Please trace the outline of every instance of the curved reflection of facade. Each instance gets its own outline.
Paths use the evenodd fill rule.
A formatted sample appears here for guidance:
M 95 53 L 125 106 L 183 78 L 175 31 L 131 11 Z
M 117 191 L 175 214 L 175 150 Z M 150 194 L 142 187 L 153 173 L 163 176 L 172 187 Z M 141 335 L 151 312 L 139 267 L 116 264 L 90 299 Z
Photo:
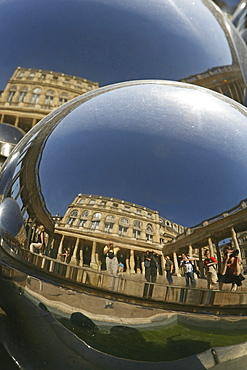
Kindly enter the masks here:
M 243 102 L 246 82 L 246 49 L 241 37 L 226 16 L 210 0 L 200 0 L 193 3 L 189 0 L 177 0 L 158 2 L 154 0 L 146 0 L 143 7 L 139 0 L 125 0 L 124 5 L 121 0 L 112 1 L 108 0 L 75 1 L 68 7 L 66 3 L 56 0 L 42 2 L 34 8 L 32 0 L 13 0 L 11 8 L 4 3 L 0 5 L 2 20 L 0 31 L 3 41 L 0 46 L 1 57 L 0 66 L 2 72 L 1 89 L 17 65 L 29 66 L 46 70 L 52 70 L 87 78 L 92 81 L 97 81 L 100 86 L 132 80 L 157 79 L 181 81 L 199 75 L 193 81 L 201 85 L 201 76 L 215 68 L 219 71 L 215 82 L 204 80 L 205 86 L 222 92 L 238 101 Z M 18 14 L 22 14 L 22 21 L 25 27 L 13 22 Z M 30 28 L 35 38 L 35 43 L 30 36 Z M 236 77 L 233 81 L 233 71 Z
M 98 84 L 94 82 L 81 78 L 61 73 L 31 68 L 24 68 L 18 67 L 13 73 L 0 97 L 0 122 L 8 123 L 21 128 L 26 132 L 49 113 L 66 102 L 82 94 L 92 90 L 98 88 Z
M 173 239 L 175 236 L 184 231 L 184 227 L 171 222 L 161 217 L 158 212 L 135 204 L 108 197 L 79 194 L 68 208 L 64 216 L 60 221 L 56 220 L 54 233 L 63 237 L 59 245 L 58 256 L 60 256 L 65 248 L 69 248 L 71 253 L 73 262 L 82 265 L 89 265 L 94 268 L 98 269 L 102 266 L 105 270 L 103 252 L 103 248 L 109 241 L 113 241 L 115 246 L 120 246 L 119 258 L 124 264 L 127 271 L 136 272 L 144 271 L 144 267 L 142 264 L 144 252 L 148 249 L 153 250 L 162 255 L 162 250 L 163 244 Z M 53 251 L 53 255 L 57 252 Z
M 151 364 L 140 356 L 133 363 L 127 354 L 128 364 L 117 351 L 110 356 L 106 348 L 95 348 L 96 344 L 83 337 L 86 322 L 97 330 L 116 332 L 129 328 L 155 330 L 164 324 L 171 324 L 169 312 L 184 310 L 181 314 L 189 326 L 196 313 L 196 324 L 204 326 L 201 320 L 207 312 L 215 323 L 223 324 L 218 315 L 236 315 L 246 315 L 247 294 L 243 292 L 211 291 L 203 287 L 191 288 L 185 287 L 184 281 L 173 286 L 164 283 L 163 276 L 159 276 L 146 297 L 146 285 L 152 286 L 140 273 L 142 266 L 139 256 L 147 249 L 159 252 L 171 249 L 169 253 L 173 258 L 174 240 L 187 249 L 190 236 L 190 252 L 199 245 L 199 253 L 203 252 L 208 229 L 218 225 L 217 215 L 222 214 L 223 226 L 234 219 L 243 224 L 243 213 L 247 215 L 247 209 L 243 202 L 238 206 L 240 214 L 230 207 L 236 206 L 236 199 L 246 199 L 247 168 L 246 127 L 247 110 L 244 106 L 210 90 L 184 83 L 147 80 L 113 85 L 98 89 L 74 99 L 51 113 L 26 134 L 19 145 L 14 149 L 2 168 L 0 182 L 0 305 L 3 312 L 4 343 L 20 343 L 14 335 L 20 335 L 23 343 L 30 343 L 30 336 L 37 339 L 33 345 L 31 354 L 23 354 L 23 349 L 31 346 L 22 346 L 16 358 L 35 365 L 37 369 L 42 369 L 45 361 L 61 368 L 61 358 L 58 353 L 63 355 L 64 368 L 69 368 L 72 360 L 81 368 L 88 368 L 86 362 L 104 369 L 125 367 L 149 369 Z M 103 267 L 102 249 L 109 239 L 120 246 L 119 260 L 123 260 L 127 271 L 138 273 L 114 276 L 98 269 Z M 47 235 L 48 256 L 29 251 L 36 227 L 44 225 Z M 213 361 L 210 342 L 201 351 L 203 359 Z M 61 261 L 63 248 L 70 248 L 70 262 Z M 193 368 L 204 367 L 196 356 L 199 350 L 194 348 Z M 200 225 L 203 238 L 194 244 L 192 238 L 198 235 L 196 225 Z M 162 358 L 151 367 L 160 369 Z M 90 339 L 95 339 L 95 332 L 93 328 Z M 37 349 L 48 347 L 46 353 Z M 140 342 L 135 342 L 138 351 Z M 104 367 L 100 366 L 104 357 Z M 177 353 L 177 340 L 174 346 Z

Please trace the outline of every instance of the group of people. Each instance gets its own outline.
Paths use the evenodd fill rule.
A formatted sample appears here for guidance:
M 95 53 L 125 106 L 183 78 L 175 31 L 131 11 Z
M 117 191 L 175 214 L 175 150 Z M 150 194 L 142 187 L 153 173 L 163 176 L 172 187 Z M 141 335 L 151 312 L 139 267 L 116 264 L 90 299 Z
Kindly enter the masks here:
M 241 272 L 242 268 L 242 263 L 239 257 L 239 250 L 237 249 L 233 250 L 229 245 L 224 248 L 224 255 L 221 270 L 218 270 L 218 262 L 215 257 L 210 255 L 209 249 L 205 250 L 204 257 L 203 266 L 205 270 L 205 274 L 207 281 L 207 289 L 217 289 L 222 290 L 224 284 L 231 284 L 231 291 L 237 290 L 237 287 L 241 286 L 244 279 L 245 279 Z M 186 287 L 196 287 L 196 280 L 194 274 L 196 270 L 195 269 L 194 259 L 192 257 L 181 254 L 180 268 L 183 270 L 183 274 L 185 278 Z M 167 255 L 165 267 L 167 280 L 169 284 L 172 284 L 172 274 L 173 264 Z
M 231 284 L 231 290 L 233 291 L 242 285 L 242 281 L 245 279 L 241 272 L 241 262 L 238 249 L 233 250 L 228 244 L 224 249 L 224 254 L 221 266 L 221 270 L 218 269 L 218 263 L 214 256 L 211 256 L 208 248 L 205 252 L 204 255 L 203 267 L 205 268 L 205 274 L 207 281 L 207 289 L 217 289 L 222 290 L 223 284 Z M 106 268 L 109 274 L 116 276 L 122 273 L 124 269 L 123 263 L 118 261 L 117 255 L 120 248 L 113 245 L 111 241 L 104 248 L 104 252 L 106 260 Z M 144 256 L 145 278 L 148 283 L 155 283 L 157 278 L 157 273 L 159 269 L 159 255 L 153 251 L 147 250 Z M 186 287 L 196 287 L 196 280 L 194 275 L 195 269 L 194 259 L 192 257 L 182 254 L 181 256 L 180 267 L 185 278 Z M 30 252 L 44 254 L 46 247 L 46 233 L 43 225 L 40 225 L 36 232 L 35 241 L 30 244 Z M 166 278 L 169 285 L 173 283 L 174 264 L 173 263 L 169 256 L 165 256 L 165 265 L 164 269 L 166 273 Z M 67 250 L 61 255 L 67 260 L 69 255 Z

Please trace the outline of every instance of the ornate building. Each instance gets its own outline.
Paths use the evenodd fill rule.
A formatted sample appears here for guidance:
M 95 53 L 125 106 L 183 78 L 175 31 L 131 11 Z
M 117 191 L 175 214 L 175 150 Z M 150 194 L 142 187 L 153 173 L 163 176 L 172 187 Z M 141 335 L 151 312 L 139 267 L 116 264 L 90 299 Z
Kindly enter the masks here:
M 144 271 L 142 264 L 142 257 L 146 250 L 153 250 L 161 256 L 161 265 L 163 265 L 163 258 L 162 249 L 164 244 L 170 241 L 177 235 L 184 231 L 184 227 L 174 223 L 160 216 L 158 212 L 126 201 L 108 197 L 79 194 L 69 206 L 64 216 L 61 220 L 56 219 L 54 233 L 56 236 L 60 235 L 60 240 L 58 248 L 58 255 L 62 254 L 63 248 L 69 248 L 71 252 L 72 262 L 82 265 L 89 265 L 93 268 L 99 268 L 104 263 L 103 248 L 109 241 L 113 241 L 114 245 L 120 247 L 118 254 L 119 260 L 124 263 L 126 270 L 132 273 Z
M 22 129 L 26 132 L 32 128 L 33 126 L 50 112 L 64 103 L 82 94 L 99 87 L 98 83 L 90 81 L 86 79 L 68 75 L 61 73 L 30 68 L 29 69 L 18 67 L 13 73 L 0 97 L 0 122 L 11 124 Z

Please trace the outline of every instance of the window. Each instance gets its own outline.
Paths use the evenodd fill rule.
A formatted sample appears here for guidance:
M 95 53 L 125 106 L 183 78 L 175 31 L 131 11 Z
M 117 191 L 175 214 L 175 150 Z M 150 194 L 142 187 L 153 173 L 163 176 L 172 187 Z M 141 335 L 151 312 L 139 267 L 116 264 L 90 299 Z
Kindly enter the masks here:
M 152 241 L 153 239 L 153 228 L 151 224 L 148 224 L 146 228 L 146 240 L 149 241 L 147 240 Z
M 140 239 L 141 235 L 141 231 L 136 229 L 133 229 L 133 237 L 137 239 Z
M 73 225 L 75 223 L 78 213 L 79 212 L 75 210 L 73 211 L 72 211 L 70 215 L 67 223 L 70 225 Z
M 111 215 L 109 215 L 106 217 L 106 221 L 111 222 L 109 221 L 114 222 L 115 220 L 115 216 Z
M 101 213 L 97 212 L 98 213 L 94 213 L 93 218 L 93 219 L 98 218 L 96 219 L 101 219 L 102 215 Z
M 31 99 L 31 103 L 34 104 L 38 103 L 40 97 L 41 91 L 41 89 L 39 88 L 35 88 L 32 93 Z
M 109 222 L 105 222 L 104 227 L 104 231 L 107 232 L 112 232 L 114 225 L 114 223 Z
M 141 214 L 143 212 L 141 210 L 137 208 L 136 211 L 136 213 Z
M 32 78 L 36 75 L 32 72 L 31 72 L 28 77 L 28 78 Z
M 28 88 L 27 87 L 23 87 L 20 92 L 18 99 L 18 102 L 24 102 L 26 97 Z
M 121 235 L 126 236 L 128 231 L 128 227 L 126 227 L 119 225 L 119 235 Z
M 63 93 L 62 93 L 59 98 L 59 105 L 61 105 L 67 102 L 69 98 L 68 95 L 69 94 Z
M 95 200 L 91 199 L 88 204 L 93 205 L 95 202 Z
M 95 230 L 99 228 L 99 225 L 100 221 L 92 221 L 90 227 L 91 229 L 95 229 Z
M 86 223 L 87 220 L 85 219 L 80 219 L 79 224 L 79 226 L 84 227 Z
M 133 226 L 133 227 L 137 229 L 141 229 L 142 225 L 141 221 L 135 220 L 134 219 Z
M 54 105 L 53 104 L 54 96 L 54 91 L 52 90 L 48 90 L 46 93 L 45 97 L 45 101 L 44 104 L 50 106 Z
M 100 206 L 105 206 L 106 205 L 106 201 L 101 201 Z
M 84 227 L 86 223 L 87 219 L 87 218 L 89 215 L 89 211 L 84 211 L 81 215 L 79 222 L 79 226 Z
M 7 102 L 12 102 L 12 101 L 17 89 L 16 86 L 12 86 L 14 87 L 11 87 L 7 98 Z
M 124 226 L 128 226 L 129 224 L 129 220 L 128 219 L 123 217 L 124 218 L 120 218 L 119 223 L 120 225 Z
M 118 206 L 118 204 L 117 203 L 113 203 L 113 207 L 117 208 Z
M 81 198 L 80 198 L 78 202 L 78 203 L 83 204 L 85 200 Z

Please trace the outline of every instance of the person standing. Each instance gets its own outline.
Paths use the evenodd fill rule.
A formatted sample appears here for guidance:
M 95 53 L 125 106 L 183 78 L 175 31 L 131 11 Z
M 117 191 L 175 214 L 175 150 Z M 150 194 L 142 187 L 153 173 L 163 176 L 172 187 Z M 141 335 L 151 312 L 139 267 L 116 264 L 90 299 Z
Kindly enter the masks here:
M 145 278 L 147 282 L 144 284 L 144 288 L 143 297 L 147 298 L 151 298 L 153 293 L 154 283 L 156 282 L 157 274 L 157 269 L 158 265 L 156 260 L 156 256 L 158 256 L 152 251 L 147 251 L 145 255 L 144 256 Z
M 167 257 L 166 255 L 165 260 L 166 260 L 165 265 L 166 277 L 169 284 L 170 286 L 173 282 L 173 278 L 172 276 L 173 270 L 173 262 L 168 255 Z
M 146 254 L 147 255 L 144 255 L 145 276 L 146 281 L 148 282 L 152 282 L 152 283 L 156 282 L 157 274 L 157 265 L 156 256 L 153 251 L 147 251 Z
M 215 288 L 217 287 L 217 283 L 218 279 L 216 267 L 217 263 L 217 261 L 214 256 L 210 256 L 210 251 L 207 249 L 205 252 L 205 257 L 204 264 L 203 264 L 205 269 L 207 281 L 207 287 L 208 289 Z
M 184 270 L 185 279 L 186 283 L 186 287 L 190 287 L 190 282 L 192 288 L 196 287 L 196 281 L 194 277 L 194 273 L 193 266 L 192 262 L 194 259 L 184 254 L 182 254 L 182 259 L 180 263 L 180 268 L 181 266 Z
M 242 281 L 245 279 L 241 273 L 241 261 L 239 257 L 239 252 L 237 249 L 233 251 L 229 250 L 226 251 L 225 257 L 223 261 L 223 265 L 222 272 L 220 279 L 220 290 L 222 290 L 223 283 L 224 284 L 226 284 L 231 283 L 232 285 L 230 290 L 234 291 L 238 287 L 242 285 Z
M 30 251 L 34 253 L 38 252 L 37 251 L 38 249 L 40 255 L 41 254 L 44 252 L 45 248 L 45 230 L 43 225 L 40 225 L 36 233 L 35 239 L 36 241 L 30 244 Z
M 119 247 L 114 247 L 113 242 L 109 242 L 104 248 L 104 253 L 106 257 L 106 268 L 109 274 L 114 275 L 112 276 L 117 276 L 118 272 L 118 261 L 117 254 L 120 249 Z

